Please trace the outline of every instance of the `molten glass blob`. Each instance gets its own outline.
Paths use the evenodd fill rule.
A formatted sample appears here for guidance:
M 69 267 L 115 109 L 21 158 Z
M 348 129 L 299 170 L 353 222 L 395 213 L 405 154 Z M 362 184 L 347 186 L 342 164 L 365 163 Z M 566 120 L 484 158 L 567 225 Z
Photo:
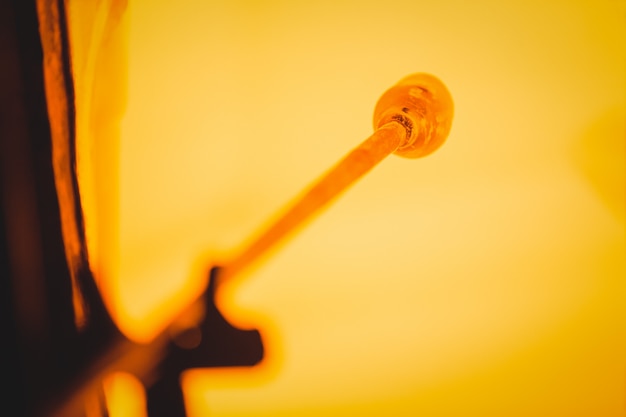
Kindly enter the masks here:
M 417 73 L 406 77 L 384 93 L 379 100 L 374 111 L 374 126 L 375 130 L 392 121 L 400 122 L 407 129 L 407 138 L 394 153 L 397 155 L 409 158 L 417 158 L 425 156 L 435 151 L 445 142 L 451 127 L 454 110 L 454 106 L 451 95 L 443 83 L 437 77 L 424 73 Z

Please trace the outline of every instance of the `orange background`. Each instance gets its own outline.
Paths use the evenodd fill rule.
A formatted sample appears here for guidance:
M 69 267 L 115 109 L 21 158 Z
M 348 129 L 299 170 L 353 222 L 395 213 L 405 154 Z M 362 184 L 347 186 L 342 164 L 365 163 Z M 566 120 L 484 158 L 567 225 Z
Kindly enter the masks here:
M 256 369 L 192 370 L 182 378 L 191 416 L 350 416 L 623 416 L 625 412 L 624 324 L 625 232 L 625 75 L 626 3 L 622 1 L 317 1 L 154 1 L 144 0 L 84 2 L 73 0 L 69 4 L 77 98 L 79 171 L 92 266 L 118 325 L 132 340 L 147 341 L 204 288 L 208 267 L 235 254 L 285 203 L 371 133 L 371 115 L 377 99 L 391 85 L 412 72 L 431 72 L 447 85 L 455 101 L 455 118 L 448 142 L 434 155 L 414 161 L 391 156 L 307 227 L 252 270 L 228 283 L 219 294 L 219 305 L 232 323 L 261 329 L 267 344 L 268 359 Z M 129 377 L 120 377 L 108 382 L 113 416 L 134 415 L 141 406 L 140 388 Z

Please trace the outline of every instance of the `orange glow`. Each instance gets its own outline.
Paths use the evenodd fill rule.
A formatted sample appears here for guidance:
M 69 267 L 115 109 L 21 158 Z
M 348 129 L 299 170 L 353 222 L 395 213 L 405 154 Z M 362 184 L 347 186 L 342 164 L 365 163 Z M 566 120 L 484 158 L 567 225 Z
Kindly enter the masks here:
M 619 1 L 349 1 L 292 2 L 239 0 L 170 2 L 130 0 L 119 16 L 114 13 L 116 1 L 70 3 L 79 126 L 79 167 L 92 261 L 120 329 L 134 340 L 147 341 L 203 290 L 209 268 L 238 253 L 300 191 L 371 134 L 372 116 L 377 99 L 396 81 L 413 72 L 433 73 L 445 83 L 454 98 L 455 117 L 449 139 L 435 154 L 416 161 L 390 156 L 312 223 L 255 267 L 222 286 L 217 304 L 233 324 L 261 329 L 269 357 L 254 369 L 195 369 L 182 376 L 190 416 L 405 416 L 622 416 L 624 411 L 624 280 L 626 276 L 625 197 L 625 4 Z
M 85 229 L 88 245 L 90 264 L 106 301 L 110 304 L 115 302 L 115 277 L 119 277 L 119 191 L 120 123 L 126 107 L 127 50 L 127 31 L 128 19 L 125 0 L 104 0 L 96 2 L 69 1 L 68 7 L 74 76 L 76 107 L 77 166 L 82 205 L 85 213 Z M 117 308 L 112 313 L 116 316 Z
M 126 373 L 119 372 L 111 375 L 104 381 L 104 387 L 107 406 L 110 417 L 147 417 L 145 406 L 145 394 L 142 385 L 136 378 L 131 375 Z

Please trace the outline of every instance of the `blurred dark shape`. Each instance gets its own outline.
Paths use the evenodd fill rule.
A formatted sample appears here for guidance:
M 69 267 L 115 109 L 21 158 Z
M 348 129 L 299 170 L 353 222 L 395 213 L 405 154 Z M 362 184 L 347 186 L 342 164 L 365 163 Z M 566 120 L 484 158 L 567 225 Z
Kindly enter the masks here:
M 204 367 L 219 367 L 252 366 L 260 362 L 263 357 L 263 346 L 260 333 L 256 330 L 240 330 L 235 328 L 227 322 L 216 307 L 214 294 L 219 268 L 212 268 L 209 285 L 205 293 L 206 312 L 205 317 L 198 329 L 200 338 L 198 345 L 191 348 L 182 347 L 175 343 L 170 343 L 167 355 L 157 368 L 157 381 L 147 390 L 148 412 L 149 417 L 163 417 L 184 415 L 184 406 L 183 395 L 180 384 L 180 375 L 185 369 Z
M 263 345 L 258 330 L 242 331 L 228 324 L 214 305 L 215 278 L 219 269 L 213 268 L 210 284 L 205 294 L 206 316 L 196 331 L 197 342 L 180 347 L 164 333 L 147 345 L 135 345 L 120 333 L 107 312 L 89 268 L 86 253 L 78 265 L 68 263 L 63 237 L 59 198 L 53 165 L 51 123 L 47 109 L 42 46 L 36 0 L 0 0 L 0 297 L 2 344 L 2 415 L 85 417 L 85 399 L 89 396 L 100 400 L 101 414 L 107 415 L 103 400 L 101 381 L 110 372 L 118 370 L 133 372 L 148 388 L 149 416 L 184 416 L 185 412 L 179 383 L 180 373 L 188 368 L 220 366 L 253 366 L 263 357 Z M 75 168 L 73 91 L 64 0 L 41 0 L 41 4 L 60 29 L 61 47 L 54 57 L 62 71 L 61 80 L 67 106 L 67 135 L 63 139 L 69 155 L 67 174 L 60 179 L 74 194 L 76 230 L 83 245 L 84 235 Z M 72 272 L 74 276 L 74 290 L 79 292 L 85 308 L 85 324 L 76 326 L 73 295 Z

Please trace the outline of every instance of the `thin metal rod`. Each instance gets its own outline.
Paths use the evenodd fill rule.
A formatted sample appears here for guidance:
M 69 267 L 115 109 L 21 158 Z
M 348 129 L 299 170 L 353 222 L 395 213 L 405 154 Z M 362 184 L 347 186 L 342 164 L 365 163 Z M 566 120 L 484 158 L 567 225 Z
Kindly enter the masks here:
M 391 122 L 379 128 L 376 132 L 348 154 L 335 166 L 315 183 L 276 221 L 229 263 L 224 266 L 219 276 L 218 285 L 238 274 L 251 265 L 276 245 L 287 235 L 296 229 L 318 212 L 332 200 L 399 147 L 406 139 L 406 128 L 398 122 Z

